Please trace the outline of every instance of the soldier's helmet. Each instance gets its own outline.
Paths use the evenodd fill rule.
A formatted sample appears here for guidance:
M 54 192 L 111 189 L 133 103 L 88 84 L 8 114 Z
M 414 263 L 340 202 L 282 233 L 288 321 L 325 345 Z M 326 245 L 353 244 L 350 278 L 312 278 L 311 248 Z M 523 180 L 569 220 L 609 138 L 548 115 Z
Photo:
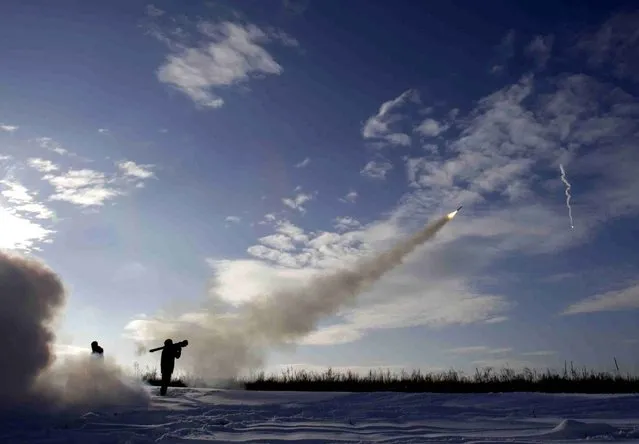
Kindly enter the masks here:
M 170 345 L 174 344 L 172 343 L 174 342 L 170 339 L 166 339 L 164 342 L 164 344 L 165 346 Z

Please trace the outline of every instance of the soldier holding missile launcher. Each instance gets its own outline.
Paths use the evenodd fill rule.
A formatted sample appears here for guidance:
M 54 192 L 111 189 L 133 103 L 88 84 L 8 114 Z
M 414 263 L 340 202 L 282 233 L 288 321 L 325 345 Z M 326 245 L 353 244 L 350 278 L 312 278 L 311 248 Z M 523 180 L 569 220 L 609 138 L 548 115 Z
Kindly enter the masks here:
M 170 383 L 175 363 L 175 359 L 180 359 L 182 348 L 188 346 L 188 341 L 186 340 L 174 344 L 171 338 L 164 341 L 164 346 L 151 349 L 150 352 L 154 352 L 162 349 L 161 360 L 161 377 L 162 375 L 160 394 L 164 396 L 166 394 L 169 383 Z

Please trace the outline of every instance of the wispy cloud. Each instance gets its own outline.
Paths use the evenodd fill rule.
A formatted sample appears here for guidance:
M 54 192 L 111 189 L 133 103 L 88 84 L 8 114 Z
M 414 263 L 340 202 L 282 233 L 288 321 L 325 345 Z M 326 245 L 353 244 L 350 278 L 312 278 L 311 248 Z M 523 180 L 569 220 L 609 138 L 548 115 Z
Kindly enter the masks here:
M 535 62 L 537 69 L 544 69 L 551 56 L 554 40 L 554 35 L 548 35 L 544 36 L 538 35 L 529 43 L 524 52 Z
M 234 223 L 236 224 L 240 222 L 241 220 L 241 218 L 237 216 L 227 216 L 225 219 L 226 222 Z
M 42 203 L 38 202 L 35 198 L 35 193 L 30 192 L 28 189 L 18 182 L 10 180 L 0 180 L 0 184 L 4 186 L 2 193 L 1 193 L 13 210 L 22 213 L 31 213 L 36 219 L 50 219 L 54 217 L 54 213 Z
M 485 320 L 484 322 L 488 324 L 495 324 L 504 322 L 510 319 L 506 316 L 495 316 L 497 317 L 492 317 Z
M 290 208 L 298 211 L 302 213 L 306 211 L 304 204 L 314 199 L 316 193 L 307 193 L 301 192 L 290 198 L 283 198 L 282 200 L 283 204 Z
M 411 138 L 408 133 L 392 129 L 404 118 L 400 110 L 406 105 L 411 103 L 416 104 L 420 103 L 419 94 L 414 90 L 407 90 L 397 97 L 382 104 L 379 109 L 376 115 L 370 117 L 365 123 L 362 129 L 362 136 L 366 139 L 379 139 L 391 145 L 407 146 L 411 144 Z
M 102 206 L 105 202 L 114 198 L 122 194 L 122 192 L 116 188 L 111 186 L 108 179 L 104 173 L 89 169 L 82 169 L 80 170 L 70 170 L 65 173 L 58 175 L 47 174 L 42 178 L 51 184 L 55 188 L 55 193 L 50 196 L 51 200 L 65 201 L 77 205 L 85 207 L 96 206 Z
M 439 135 L 448 129 L 447 125 L 442 124 L 436 120 L 431 118 L 426 118 L 415 130 L 415 131 L 426 137 L 435 137 Z
M 361 223 L 355 219 L 351 217 L 338 217 L 334 219 L 334 227 L 339 231 L 345 231 L 355 229 L 361 227 Z
M 565 315 L 570 315 L 609 311 L 618 311 L 639 309 L 639 283 L 635 283 L 627 287 L 619 290 L 610 291 L 603 293 L 594 295 L 571 305 L 562 313 Z
M 538 351 L 534 351 L 526 352 L 522 353 L 523 356 L 552 356 L 557 354 L 557 352 L 553 350 L 536 350 Z
M 70 154 L 68 150 L 62 147 L 60 144 L 49 137 L 40 137 L 35 139 L 39 146 L 60 155 L 66 155 Z
M 116 164 L 122 173 L 126 176 L 139 179 L 148 179 L 156 176 L 152 169 L 155 165 L 139 165 L 132 161 L 123 161 Z
M 151 4 L 150 4 L 146 6 L 146 14 L 151 17 L 159 17 L 166 13 L 165 12 L 165 11 L 160 9 L 155 6 Z
M 302 168 L 307 167 L 310 163 L 311 162 L 310 158 L 306 157 L 305 159 L 295 165 L 296 168 Z
M 515 50 L 515 39 L 516 35 L 514 30 L 510 30 L 503 38 L 495 50 L 495 62 L 490 70 L 491 73 L 496 74 L 502 73 L 510 60 L 514 56 Z
M 468 346 L 466 347 L 461 347 L 455 348 L 448 350 L 449 353 L 456 354 L 503 354 L 512 352 L 512 348 L 493 348 L 486 346 Z
M 388 173 L 393 167 L 391 163 L 385 160 L 373 160 L 368 162 L 360 172 L 363 176 L 375 179 L 385 179 Z
M 50 160 L 38 157 L 27 158 L 27 165 L 43 174 L 41 179 L 53 186 L 54 192 L 48 196 L 48 200 L 68 202 L 81 207 L 99 207 L 119 196 L 127 195 L 133 187 L 139 188 L 144 186 L 144 181 L 156 177 L 153 171 L 154 165 L 142 165 L 130 160 L 123 160 L 115 163 L 117 171 L 106 172 L 95 169 L 83 168 L 63 168 L 61 164 L 54 163 Z M 39 146 L 60 155 L 69 156 L 66 161 L 73 163 L 78 156 L 61 147 L 59 143 L 48 137 L 42 137 L 35 140 Z
M 102 134 L 106 134 L 109 133 L 109 130 L 105 128 L 102 128 L 98 129 L 98 132 Z
M 294 240 L 290 236 L 281 233 L 277 233 L 260 238 L 259 242 L 265 245 L 274 249 L 288 251 L 294 250 L 295 248 Z
M 0 232 L 0 249 L 12 249 L 29 251 L 37 249 L 39 244 L 50 241 L 54 231 L 43 224 L 44 221 L 56 217 L 52 211 L 36 199 L 36 195 L 21 184 L 13 180 L 0 180 L 0 220 L 2 220 L 2 228 Z
M 341 202 L 350 203 L 355 203 L 358 197 L 358 193 L 354 190 L 350 190 L 348 193 L 339 199 Z
M 245 82 L 252 78 L 257 78 L 269 75 L 280 75 L 284 69 L 265 48 L 266 44 L 276 42 L 282 44 L 281 33 L 273 33 L 253 25 L 228 22 L 220 23 L 202 22 L 196 27 L 201 40 L 196 46 L 186 46 L 176 41 L 171 41 L 167 35 L 156 32 L 155 35 L 165 42 L 170 41 L 169 46 L 172 52 L 167 57 L 165 63 L 157 70 L 157 77 L 162 82 L 178 88 L 200 106 L 211 108 L 220 108 L 225 102 L 219 95 L 220 90 Z
M 59 170 L 59 166 L 53 163 L 52 161 L 40 158 L 29 158 L 27 161 L 28 165 L 42 173 L 48 173 Z
M 9 132 L 11 133 L 16 131 L 20 128 L 18 126 L 5 124 L 0 124 L 0 131 Z

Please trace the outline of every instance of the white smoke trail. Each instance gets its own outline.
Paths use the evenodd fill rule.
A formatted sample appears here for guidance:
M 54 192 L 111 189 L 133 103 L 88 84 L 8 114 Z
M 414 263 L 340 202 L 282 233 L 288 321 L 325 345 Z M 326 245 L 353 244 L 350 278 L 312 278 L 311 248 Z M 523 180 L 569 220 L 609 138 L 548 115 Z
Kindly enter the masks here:
M 562 164 L 560 164 L 561 178 L 562 182 L 566 185 L 565 193 L 566 197 L 566 204 L 568 209 L 571 227 L 573 230 L 574 228 L 573 219 L 572 215 L 572 211 L 570 203 L 571 197 L 570 192 L 571 186 L 569 182 L 567 181 L 564 168 Z
M 453 212 L 428 225 L 417 233 L 388 250 L 346 269 L 318 275 L 299 288 L 283 288 L 264 297 L 246 303 L 233 313 L 219 313 L 215 306 L 209 306 L 198 313 L 171 319 L 144 320 L 142 332 L 149 345 L 153 343 L 161 344 L 165 338 L 188 339 L 190 344 L 183 354 L 179 365 L 198 378 L 211 382 L 239 376 L 245 372 L 259 369 L 268 351 L 285 346 L 290 346 L 316 329 L 321 319 L 337 314 L 341 308 L 354 304 L 357 296 L 367 290 L 386 273 L 398 266 L 413 250 L 433 237 L 457 212 Z

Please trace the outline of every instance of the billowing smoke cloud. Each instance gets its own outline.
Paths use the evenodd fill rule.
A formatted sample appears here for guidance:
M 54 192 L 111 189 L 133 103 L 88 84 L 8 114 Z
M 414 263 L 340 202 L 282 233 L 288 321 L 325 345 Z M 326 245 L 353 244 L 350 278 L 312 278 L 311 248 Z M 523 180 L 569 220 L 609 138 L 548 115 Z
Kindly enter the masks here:
M 287 288 L 246 303 L 232 313 L 216 313 L 217 304 L 212 303 L 199 312 L 186 314 L 176 319 L 139 320 L 135 327 L 140 335 L 159 343 L 169 336 L 175 340 L 188 339 L 190 344 L 182 355 L 181 365 L 205 380 L 233 378 L 247 371 L 259 368 L 267 351 L 294 343 L 316 329 L 319 322 L 324 318 L 336 314 L 342 308 L 353 304 L 357 296 L 368 289 L 387 272 L 398 266 L 409 253 L 435 235 L 455 214 L 451 213 L 427 226 L 419 232 L 387 251 L 362 261 L 347 269 L 317 275 L 299 288 Z
M 41 409 L 91 408 L 97 406 L 146 403 L 149 395 L 142 387 L 128 381 L 115 364 L 108 360 L 104 362 L 93 360 L 88 356 L 71 358 L 62 362 L 56 362 L 53 352 L 54 337 L 53 324 L 63 308 L 66 298 L 64 286 L 57 274 L 39 261 L 0 251 L 0 335 L 2 342 L 3 359 L 0 363 L 1 372 L 0 383 L 0 409 L 12 409 L 19 407 L 29 407 Z

